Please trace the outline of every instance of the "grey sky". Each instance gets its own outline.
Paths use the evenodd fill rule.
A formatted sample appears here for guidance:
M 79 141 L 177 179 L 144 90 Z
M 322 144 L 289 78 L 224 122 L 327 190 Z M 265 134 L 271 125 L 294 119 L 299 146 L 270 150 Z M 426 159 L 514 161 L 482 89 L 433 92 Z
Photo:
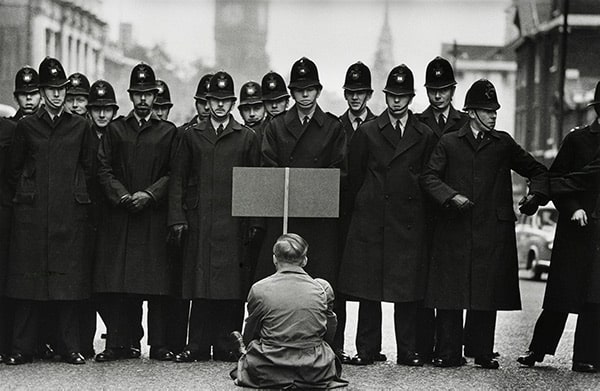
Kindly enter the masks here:
M 270 56 L 272 69 L 288 77 L 291 64 L 301 56 L 308 56 L 317 63 L 326 89 L 332 90 L 341 88 L 346 67 L 359 59 L 371 66 L 384 15 L 384 0 L 272 0 L 269 7 L 267 50 Z M 394 63 L 406 63 L 414 72 L 418 89 L 415 103 L 422 105 L 427 101 L 422 87 L 426 63 L 440 53 L 441 43 L 456 40 L 463 44 L 499 45 L 504 43 L 506 34 L 506 10 L 511 0 L 389 0 L 389 15 L 394 45 Z M 144 45 L 159 43 L 177 60 L 184 63 L 200 57 L 209 65 L 218 66 L 214 61 L 214 5 L 216 0 L 103 0 L 104 19 L 109 23 L 109 34 L 112 39 L 117 39 L 119 22 L 132 22 L 134 27 L 134 37 Z M 375 86 L 376 92 L 382 86 Z

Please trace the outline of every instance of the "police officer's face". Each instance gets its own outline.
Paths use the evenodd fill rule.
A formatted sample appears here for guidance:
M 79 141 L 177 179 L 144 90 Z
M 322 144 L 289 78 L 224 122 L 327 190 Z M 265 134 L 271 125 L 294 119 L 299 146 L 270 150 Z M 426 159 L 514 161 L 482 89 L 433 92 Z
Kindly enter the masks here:
M 139 92 L 135 91 L 130 93 L 130 98 L 134 106 L 134 110 L 138 116 L 143 117 L 147 117 L 151 112 L 152 106 L 156 97 L 155 91 L 149 91 Z
M 88 100 L 85 96 L 77 95 L 67 95 L 65 102 L 65 109 L 70 113 L 79 115 L 84 116 L 87 112 L 87 106 Z
M 469 109 L 468 112 L 472 125 L 476 130 L 481 131 L 485 131 L 494 129 L 496 124 L 497 114 L 497 110 L 473 109 Z
M 266 111 L 267 111 L 270 116 L 274 116 L 280 114 L 286 110 L 288 106 L 289 101 L 289 97 L 282 97 L 282 98 L 275 100 L 266 101 L 264 102 Z
M 429 100 L 430 104 L 436 109 L 442 111 L 446 109 L 450 104 L 452 100 L 455 90 L 455 86 L 448 87 L 439 89 L 427 88 L 427 93 Z
M 372 92 L 368 90 L 354 91 L 344 90 L 344 98 L 346 99 L 349 108 L 352 113 L 357 115 L 362 113 L 365 109 L 370 98 L 371 98 Z
M 103 128 L 107 126 L 113 118 L 115 113 L 115 108 L 111 106 L 107 106 L 103 107 L 91 107 L 89 111 L 92 119 L 95 125 L 100 128 Z
M 66 91 L 66 87 L 62 87 L 58 88 L 54 87 L 43 87 L 42 91 L 45 103 L 50 108 L 55 110 L 59 110 L 65 103 Z
M 168 105 L 158 105 L 154 104 L 152 108 L 153 112 L 161 119 L 166 121 L 167 120 L 170 113 L 171 107 Z
M 395 95 L 386 93 L 386 105 L 387 103 L 389 113 L 394 117 L 399 118 L 403 117 L 408 111 L 408 107 L 412 101 L 413 95 Z
M 296 88 L 292 90 L 292 95 L 298 107 L 304 110 L 310 110 L 317 105 L 317 100 L 320 95 L 321 90 L 314 86 L 301 89 L 296 89 Z
M 203 120 L 207 119 L 210 115 L 210 108 L 207 100 L 201 99 L 196 99 L 196 103 L 195 104 L 197 112 L 199 119 Z
M 41 103 L 41 95 L 39 91 L 27 93 L 19 93 L 15 94 L 15 98 L 19 107 L 23 113 L 27 115 L 31 114 L 36 111 L 39 107 Z
M 211 116 L 218 121 L 222 121 L 226 119 L 229 115 L 233 107 L 234 103 L 234 99 L 226 99 L 208 98 L 208 102 L 210 109 Z
M 249 104 L 241 106 L 239 108 L 240 113 L 246 125 L 251 125 L 256 124 L 262 120 L 265 114 L 265 108 L 262 102 L 253 104 Z

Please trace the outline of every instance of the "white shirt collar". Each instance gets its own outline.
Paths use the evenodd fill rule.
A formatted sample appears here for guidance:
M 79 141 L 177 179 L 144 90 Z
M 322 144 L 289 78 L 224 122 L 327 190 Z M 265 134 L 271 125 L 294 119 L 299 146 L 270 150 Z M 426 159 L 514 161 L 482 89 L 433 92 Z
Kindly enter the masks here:
M 316 104 L 309 113 L 306 114 L 302 113 L 298 110 L 298 116 L 301 124 L 302 122 L 303 124 L 305 116 L 306 118 L 307 116 L 309 121 L 310 121 L 314 115 L 314 114 L 316 110 Z
M 139 125 L 140 123 L 141 125 L 141 121 L 144 120 L 147 122 L 150 120 L 152 113 L 149 114 L 145 117 L 141 117 L 134 111 L 133 113 Z
M 392 116 L 388 111 L 389 118 L 391 123 L 392 127 L 395 127 L 397 121 L 400 121 L 400 126 L 402 134 L 403 134 L 405 129 L 408 118 L 408 110 L 407 112 L 404 116 L 398 119 Z
M 230 120 L 229 116 L 224 122 L 220 123 L 216 121 L 211 117 L 210 118 L 211 125 L 212 125 L 214 130 L 216 131 L 221 124 L 223 127 L 223 129 L 227 128 L 227 127 Z

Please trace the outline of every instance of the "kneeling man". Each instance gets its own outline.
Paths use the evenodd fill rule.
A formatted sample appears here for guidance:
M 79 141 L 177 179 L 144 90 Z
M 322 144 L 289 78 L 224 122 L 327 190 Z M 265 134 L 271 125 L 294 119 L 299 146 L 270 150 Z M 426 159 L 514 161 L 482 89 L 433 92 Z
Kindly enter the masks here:
M 322 279 L 313 279 L 302 269 L 307 263 L 308 243 L 297 234 L 284 234 L 278 238 L 273 248 L 273 262 L 276 268 L 276 273 L 255 283 L 252 287 L 248 296 L 248 313 L 243 338 L 248 350 L 239 360 L 237 370 L 231 374 L 238 386 L 261 388 L 285 388 L 289 387 L 310 388 L 331 388 L 347 386 L 347 382 L 341 379 L 341 366 L 329 344 L 334 336 L 337 322 L 333 309 L 334 293 L 329 283 Z

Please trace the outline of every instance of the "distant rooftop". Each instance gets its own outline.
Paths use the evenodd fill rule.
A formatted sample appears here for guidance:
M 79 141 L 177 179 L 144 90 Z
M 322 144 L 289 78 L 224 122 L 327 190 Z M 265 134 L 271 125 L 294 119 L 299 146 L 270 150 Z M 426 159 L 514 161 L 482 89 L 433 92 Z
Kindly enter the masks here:
M 514 51 L 502 46 L 474 45 L 469 45 L 449 43 L 442 43 L 442 56 L 448 59 L 456 58 L 457 60 L 472 61 L 515 61 L 516 59 Z

